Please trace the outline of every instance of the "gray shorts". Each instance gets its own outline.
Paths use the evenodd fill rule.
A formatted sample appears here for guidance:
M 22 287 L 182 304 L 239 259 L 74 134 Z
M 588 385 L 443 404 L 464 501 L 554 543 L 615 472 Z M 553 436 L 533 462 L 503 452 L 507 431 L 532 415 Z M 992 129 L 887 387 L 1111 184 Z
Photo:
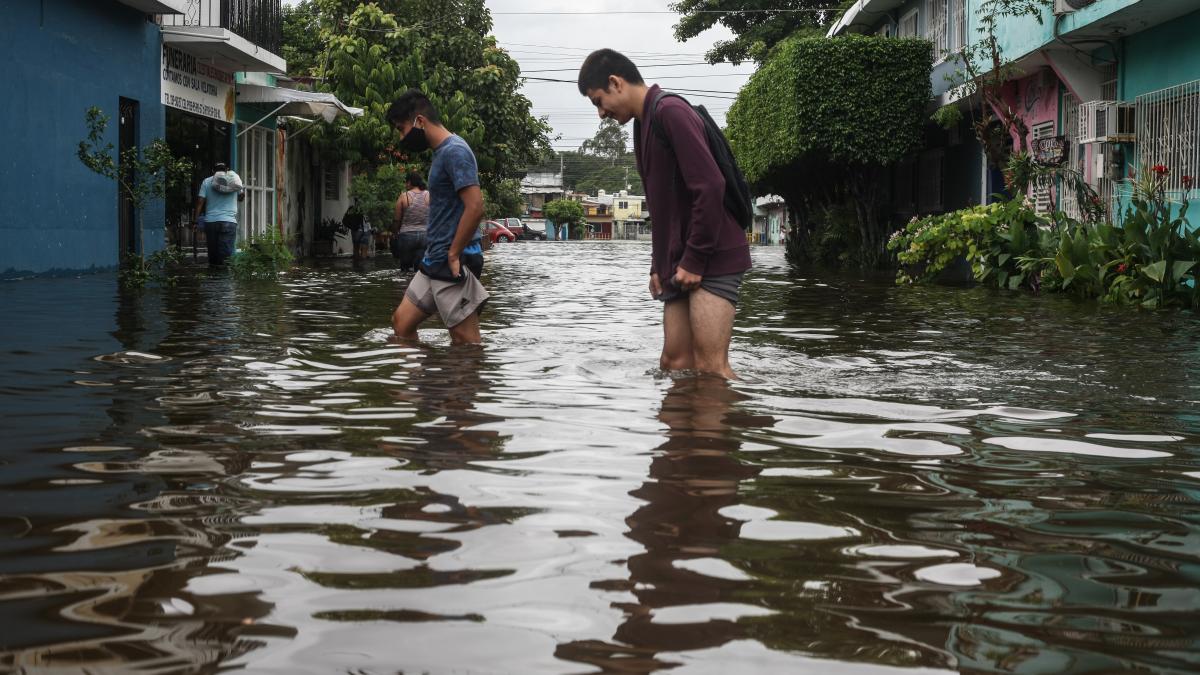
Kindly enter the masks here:
M 745 272 L 734 274 L 702 277 L 700 288 L 726 300 L 736 306 L 740 297 L 740 288 Z M 664 286 L 663 293 L 656 298 L 664 303 L 684 299 L 689 293 L 677 287 L 672 279 L 668 279 Z
M 463 270 L 463 280 L 456 282 L 433 279 L 419 270 L 409 282 L 405 295 L 420 311 L 430 315 L 438 314 L 447 328 L 452 328 L 479 311 L 489 298 L 489 294 L 475 275 L 464 265 Z

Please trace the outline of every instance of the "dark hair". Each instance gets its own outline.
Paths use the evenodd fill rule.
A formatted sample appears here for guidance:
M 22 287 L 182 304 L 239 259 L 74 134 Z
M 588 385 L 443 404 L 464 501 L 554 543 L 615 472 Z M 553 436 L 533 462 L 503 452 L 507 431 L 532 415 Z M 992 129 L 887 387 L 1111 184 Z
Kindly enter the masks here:
M 218 162 L 214 164 L 214 171 L 227 171 L 228 167 L 226 163 L 222 162 Z
M 416 171 L 409 171 L 406 177 L 406 182 L 413 186 L 423 190 L 426 189 L 426 181 L 420 173 Z
M 620 77 L 630 84 L 645 84 L 637 67 L 629 58 L 614 50 L 605 48 L 593 52 L 587 56 L 580 69 L 578 77 L 578 87 L 581 94 L 586 95 L 588 90 L 599 89 L 608 90 L 608 78 L 613 75 Z
M 393 125 L 415 119 L 416 115 L 421 115 L 430 121 L 441 125 L 440 114 L 424 93 L 417 89 L 409 89 L 392 103 L 386 115 L 387 121 Z

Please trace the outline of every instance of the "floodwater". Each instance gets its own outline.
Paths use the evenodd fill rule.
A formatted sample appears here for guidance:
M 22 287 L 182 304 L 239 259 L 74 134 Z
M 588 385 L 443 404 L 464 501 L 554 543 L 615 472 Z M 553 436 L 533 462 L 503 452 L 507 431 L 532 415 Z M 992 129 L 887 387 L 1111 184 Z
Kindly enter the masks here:
M 484 317 L 484 348 L 451 347 L 440 327 L 423 330 L 424 347 L 389 345 L 388 317 L 406 283 L 387 260 L 317 262 L 276 283 L 241 283 L 201 268 L 174 287 L 121 294 L 111 275 L 4 283 L 0 348 L 0 670 L 21 672 L 612 673 L 1186 672 L 1200 669 L 1200 330 L 1194 316 L 1153 314 L 981 289 L 898 288 L 883 280 L 791 274 L 779 249 L 757 249 L 738 315 L 731 360 L 743 379 L 733 384 L 657 371 L 661 307 L 644 293 L 649 249 L 643 244 L 522 242 L 490 250 L 484 279 L 494 297 Z

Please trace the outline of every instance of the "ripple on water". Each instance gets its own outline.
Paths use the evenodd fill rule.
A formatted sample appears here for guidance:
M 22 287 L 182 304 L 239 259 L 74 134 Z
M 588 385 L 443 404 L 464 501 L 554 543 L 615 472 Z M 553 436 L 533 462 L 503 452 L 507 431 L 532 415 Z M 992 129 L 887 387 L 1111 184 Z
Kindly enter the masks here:
M 1147 459 L 1169 457 L 1171 453 L 1155 450 L 1113 447 L 1058 438 L 1008 437 L 995 437 L 986 439 L 986 443 L 1012 450 L 1031 452 L 1061 453 L 1121 459 Z

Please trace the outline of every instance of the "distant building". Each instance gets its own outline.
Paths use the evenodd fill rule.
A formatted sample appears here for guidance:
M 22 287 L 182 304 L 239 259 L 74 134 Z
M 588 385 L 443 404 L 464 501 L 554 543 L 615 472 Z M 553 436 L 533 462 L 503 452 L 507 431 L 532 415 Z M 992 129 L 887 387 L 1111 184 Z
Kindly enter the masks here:
M 521 180 L 520 191 L 525 201 L 525 210 L 524 217 L 532 219 L 543 219 L 544 215 L 542 210 L 546 202 L 563 198 L 565 194 L 562 173 L 552 172 L 530 172 Z

